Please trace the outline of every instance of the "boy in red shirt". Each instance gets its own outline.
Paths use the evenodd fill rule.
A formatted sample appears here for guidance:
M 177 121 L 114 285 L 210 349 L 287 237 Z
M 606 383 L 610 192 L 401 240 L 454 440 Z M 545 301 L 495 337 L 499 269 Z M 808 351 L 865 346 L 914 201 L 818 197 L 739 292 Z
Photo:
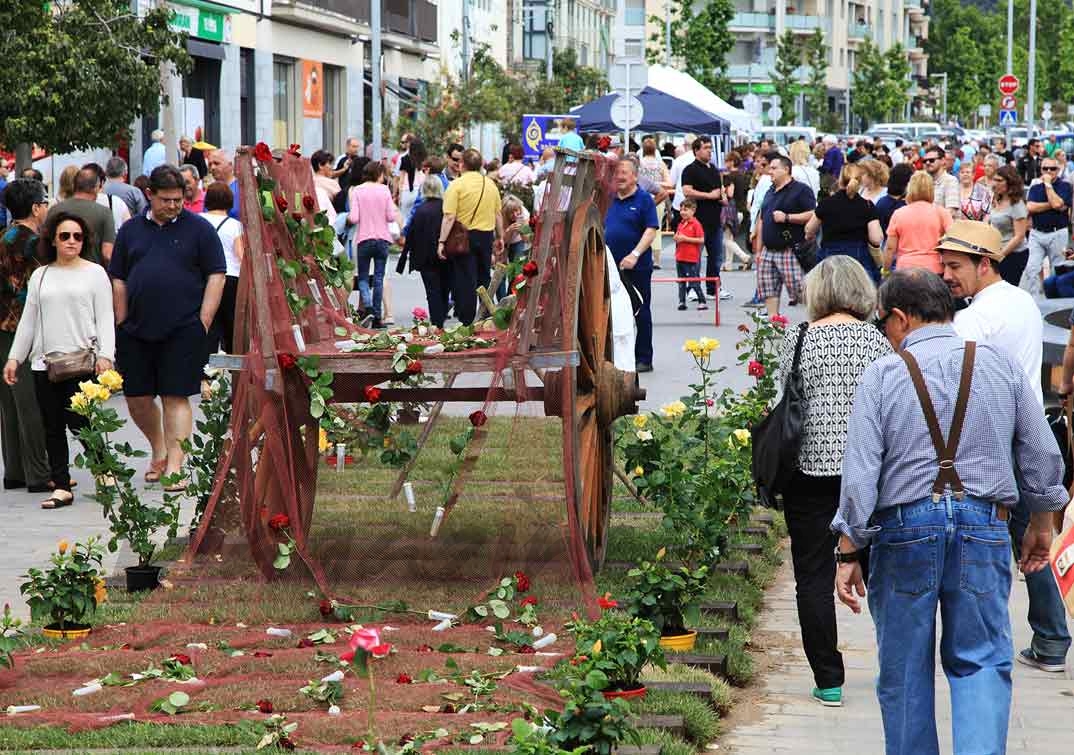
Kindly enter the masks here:
M 695 217 L 697 202 L 692 199 L 687 199 L 682 202 L 680 213 L 681 219 L 674 237 L 676 244 L 675 254 L 677 278 L 696 278 L 700 276 L 700 268 L 701 248 L 704 243 L 704 233 L 702 225 Z M 697 296 L 699 310 L 707 310 L 707 304 L 703 288 L 698 281 L 687 283 L 680 282 L 678 286 L 679 300 L 678 310 L 682 311 L 687 309 L 686 298 L 688 288 L 694 290 Z

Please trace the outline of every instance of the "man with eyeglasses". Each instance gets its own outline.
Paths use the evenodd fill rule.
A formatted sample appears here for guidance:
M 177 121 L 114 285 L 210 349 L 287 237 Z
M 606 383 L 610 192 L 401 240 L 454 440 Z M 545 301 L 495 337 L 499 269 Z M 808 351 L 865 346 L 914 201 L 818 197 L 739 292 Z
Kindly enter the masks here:
M 945 152 L 941 146 L 929 146 L 926 151 L 923 161 L 924 170 L 934 179 L 934 204 L 939 207 L 945 207 L 951 214 L 953 219 L 958 219 L 960 210 L 960 188 L 958 180 L 946 169 Z
M 199 393 L 209 342 L 208 333 L 218 309 L 225 284 L 226 263 L 220 240 L 212 224 L 183 207 L 185 179 L 174 166 L 162 165 L 150 175 L 149 211 L 125 223 L 119 231 L 108 270 L 113 282 L 118 367 L 124 378 L 124 391 L 131 416 L 152 447 L 151 462 L 144 481 L 160 482 L 162 474 L 172 475 L 181 472 L 183 457 L 180 443 L 192 433 L 192 414 L 188 397 Z M 180 481 L 164 488 L 170 492 L 182 491 L 187 483 Z M 160 395 L 163 413 L 154 400 Z
M 1045 157 L 1041 162 L 1041 180 L 1030 187 L 1026 199 L 1031 225 L 1029 236 L 1029 257 L 1019 285 L 1035 296 L 1043 296 L 1041 273 L 1045 256 L 1049 259 L 1052 272 L 1064 258 L 1069 239 L 1070 216 L 1072 201 L 1072 185 L 1058 176 L 1058 162 L 1052 157 Z

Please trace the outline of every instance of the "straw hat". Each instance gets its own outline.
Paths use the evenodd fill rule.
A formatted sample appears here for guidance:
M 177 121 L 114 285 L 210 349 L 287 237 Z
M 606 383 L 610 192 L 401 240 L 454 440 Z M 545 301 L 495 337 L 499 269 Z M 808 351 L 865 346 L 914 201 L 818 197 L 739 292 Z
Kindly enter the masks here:
M 968 220 L 957 220 L 952 223 L 937 245 L 936 250 L 940 252 L 947 251 L 986 257 L 1000 263 L 1006 256 L 1003 249 L 1002 239 L 999 231 L 987 223 Z

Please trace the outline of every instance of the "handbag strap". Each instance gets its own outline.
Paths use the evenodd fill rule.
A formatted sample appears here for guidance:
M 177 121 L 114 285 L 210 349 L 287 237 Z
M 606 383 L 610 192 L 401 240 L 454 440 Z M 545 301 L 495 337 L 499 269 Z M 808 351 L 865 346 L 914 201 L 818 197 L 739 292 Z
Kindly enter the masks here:
M 51 266 L 50 264 L 46 264 L 43 269 L 38 288 L 38 301 L 37 305 L 38 325 L 38 331 L 41 335 L 42 353 L 43 355 L 48 353 L 45 343 L 45 332 L 43 328 L 43 297 L 42 293 L 44 277 Z
M 808 322 L 804 322 L 799 324 L 799 332 L 795 348 L 790 374 L 797 377 L 799 373 L 800 360 L 802 348 L 804 340 L 804 336 L 808 328 Z
M 938 502 L 949 484 L 956 497 L 961 500 L 964 494 L 964 487 L 954 465 L 962 431 L 971 387 L 973 366 L 975 360 L 976 342 L 966 341 L 958 392 L 948 439 L 945 444 L 940 428 L 936 412 L 919 366 L 915 358 L 906 350 L 898 352 L 908 369 L 924 415 L 931 439 L 939 461 L 939 471 L 933 485 L 932 501 Z
M 483 175 L 481 176 L 482 182 L 482 186 L 479 198 L 467 227 L 472 226 L 478 212 L 480 208 L 486 186 L 489 179 Z

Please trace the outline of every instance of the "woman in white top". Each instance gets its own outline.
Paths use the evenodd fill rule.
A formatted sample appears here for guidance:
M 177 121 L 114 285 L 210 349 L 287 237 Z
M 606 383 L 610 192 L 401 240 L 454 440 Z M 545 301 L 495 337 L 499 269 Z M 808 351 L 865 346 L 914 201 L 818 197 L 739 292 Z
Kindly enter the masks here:
M 70 400 L 79 390 L 78 381 L 92 378 L 90 374 L 57 382 L 49 381 L 44 356 L 51 353 L 69 353 L 94 348 L 97 354 L 95 372 L 99 374 L 114 367 L 115 331 L 110 282 L 104 268 L 83 257 L 83 251 L 92 247 L 89 229 L 84 220 L 70 213 L 60 212 L 53 217 L 41 234 L 41 257 L 48 263 L 34 271 L 27 287 L 28 297 L 2 376 L 8 385 L 16 384 L 18 365 L 30 358 L 36 394 L 44 424 L 53 492 L 41 508 L 59 508 L 72 504 L 67 429 L 75 433 L 86 424 L 86 419 L 70 410 Z
M 860 196 L 874 204 L 887 194 L 887 185 L 890 173 L 888 167 L 881 161 L 874 159 L 860 160 L 857 164 L 861 171 L 860 176 Z
M 531 185 L 535 181 L 536 176 L 533 170 L 523 162 L 524 152 L 521 145 L 512 143 L 508 147 L 508 162 L 499 169 L 498 173 L 500 185 L 506 186 L 513 184 Z
M 243 229 L 241 222 L 229 216 L 229 212 L 233 205 L 233 194 L 226 183 L 217 182 L 210 185 L 204 195 L 204 211 L 200 216 L 211 224 L 216 231 L 224 251 L 226 267 L 225 285 L 220 304 L 209 337 L 210 353 L 215 353 L 220 344 L 226 353 L 232 353 L 237 289 L 244 250 Z
M 818 170 L 810 165 L 811 152 L 808 143 L 802 138 L 792 143 L 788 149 L 788 155 L 792 162 L 792 178 L 809 186 L 816 198 L 820 188 L 820 178 Z

